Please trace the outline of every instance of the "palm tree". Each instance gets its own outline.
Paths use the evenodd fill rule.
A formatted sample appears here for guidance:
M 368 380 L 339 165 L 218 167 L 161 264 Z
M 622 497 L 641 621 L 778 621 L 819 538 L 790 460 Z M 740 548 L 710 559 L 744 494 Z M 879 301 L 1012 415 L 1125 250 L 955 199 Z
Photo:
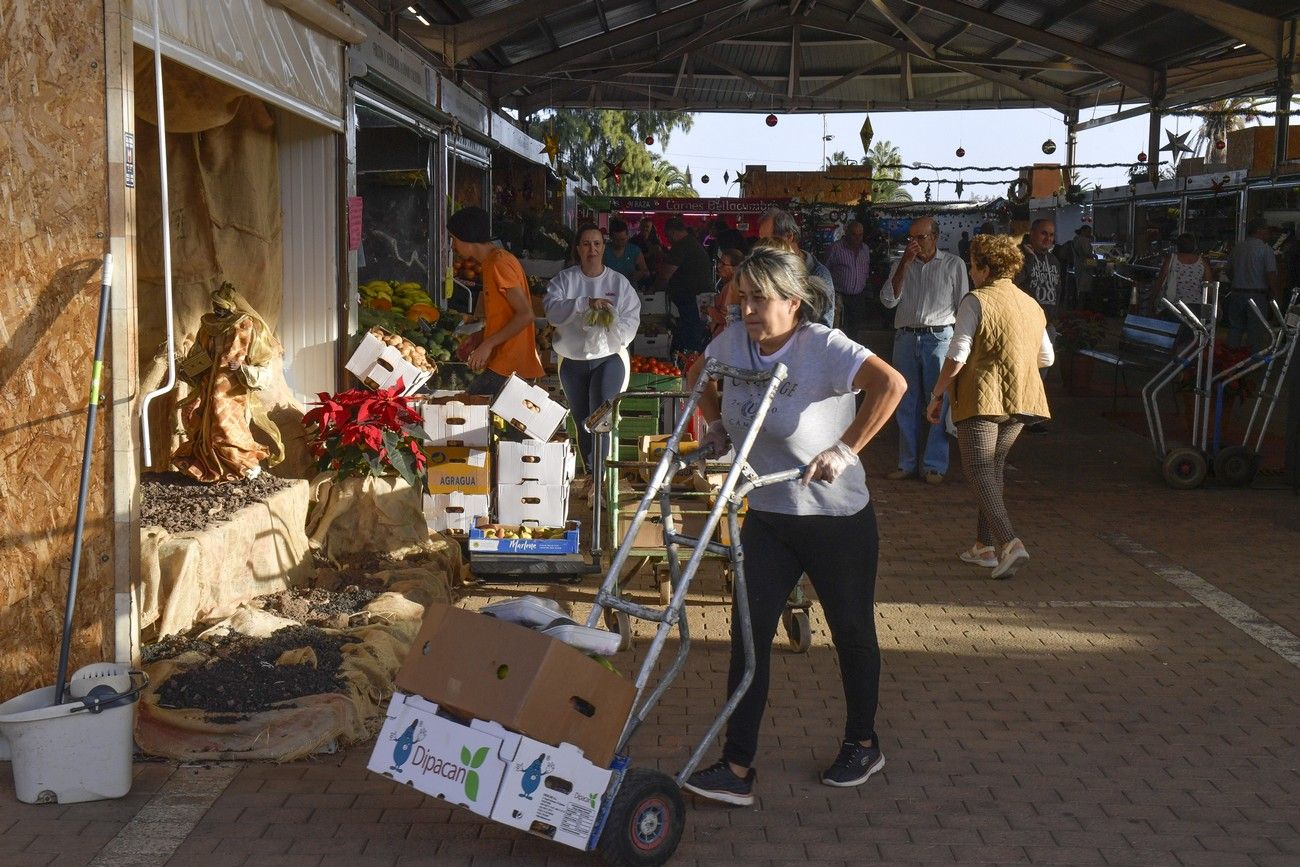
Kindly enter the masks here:
M 902 162 L 901 151 L 887 139 L 874 144 L 867 156 L 867 161 L 872 168 L 872 200 L 877 203 L 897 201 L 912 201 L 912 195 L 901 187 L 902 170 L 898 167 Z
M 1251 113 L 1260 105 L 1254 98 L 1236 97 L 1207 103 L 1200 107 L 1204 111 L 1213 113 L 1204 117 L 1192 142 L 1195 154 L 1203 154 L 1206 164 L 1226 164 L 1228 154 L 1227 149 L 1228 133 L 1245 127 L 1247 122 L 1256 120 L 1259 116 Z M 1223 141 L 1223 148 L 1215 146 Z

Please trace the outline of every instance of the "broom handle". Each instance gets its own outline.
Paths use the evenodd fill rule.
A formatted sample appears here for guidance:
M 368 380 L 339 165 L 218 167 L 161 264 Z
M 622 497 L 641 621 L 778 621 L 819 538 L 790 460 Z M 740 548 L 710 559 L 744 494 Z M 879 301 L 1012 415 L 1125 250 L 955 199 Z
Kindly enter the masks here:
M 106 253 L 104 257 L 100 292 L 99 311 L 89 398 L 87 424 L 83 452 L 75 527 L 58 667 L 55 685 L 55 706 L 62 704 L 67 684 L 69 656 L 80 563 L 94 439 L 100 394 L 100 387 L 112 281 L 112 253 Z

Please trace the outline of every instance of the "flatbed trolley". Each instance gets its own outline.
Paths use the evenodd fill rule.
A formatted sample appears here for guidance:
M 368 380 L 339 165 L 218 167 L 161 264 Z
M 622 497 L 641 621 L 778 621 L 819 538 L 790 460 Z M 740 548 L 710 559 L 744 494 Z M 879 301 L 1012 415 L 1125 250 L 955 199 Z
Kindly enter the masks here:
M 610 564 L 585 625 L 598 627 L 610 611 L 657 624 L 654 637 L 635 677 L 636 697 L 615 752 L 625 758 L 628 742 L 682 670 L 691 645 L 684 607 L 692 579 L 706 555 L 726 556 L 732 571 L 735 611 L 741 633 L 746 672 L 676 777 L 658 771 L 628 767 L 626 761 L 617 762 L 590 845 L 610 863 L 656 865 L 666 862 L 676 850 L 684 829 L 685 805 L 679 788 L 696 768 L 753 681 L 755 656 L 746 591 L 743 552 L 739 543 L 739 511 L 746 495 L 755 488 L 799 480 L 805 471 L 803 467 L 759 477 L 746 460 L 787 371 L 781 363 L 769 371 L 750 371 L 730 367 L 710 358 L 698 383 L 690 394 Z M 682 456 L 678 449 L 707 381 L 723 377 L 766 385 L 749 432 L 736 447 L 736 455 L 696 537 L 683 535 L 675 528 L 670 500 L 673 476 L 709 455 Z M 634 551 L 636 535 L 657 502 L 672 590 L 664 607 L 643 605 L 626 599 L 619 590 L 622 571 Z M 680 640 L 674 656 L 652 688 L 650 684 L 669 636 L 675 627 Z M 730 532 L 730 546 L 710 540 L 725 512 Z
M 677 419 L 677 426 L 688 424 L 695 410 L 689 393 L 678 390 L 632 390 L 618 394 L 583 422 L 595 437 L 595 458 L 591 529 L 593 559 L 600 556 L 605 548 L 615 550 L 623 537 L 621 528 L 630 518 L 623 506 L 634 497 L 640 498 L 646 488 L 638 482 L 630 493 L 621 488 L 630 475 L 648 479 L 660 462 L 620 456 L 630 438 L 625 431 L 632 427 L 635 436 L 650 432 L 642 422 L 661 417 Z M 633 543 L 620 576 L 619 591 L 647 566 L 652 569 L 661 604 L 669 603 L 674 586 L 666 544 L 640 545 Z M 791 594 L 781 621 L 792 651 L 805 653 L 811 645 L 810 601 L 801 582 Z M 672 506 L 684 523 L 699 524 L 709 513 L 714 495 L 711 490 L 701 491 L 693 486 L 672 491 Z M 611 608 L 606 613 L 605 627 L 620 634 L 620 649 L 630 649 L 633 639 L 628 615 Z M 723 560 L 723 576 L 726 589 L 732 590 L 733 570 L 724 551 L 707 549 L 704 557 Z M 708 475 L 726 474 L 732 464 L 706 461 L 693 461 Z M 639 417 L 624 412 L 625 407 L 645 408 L 648 402 L 657 401 L 659 412 Z M 723 540 L 739 542 L 724 526 L 720 535 Z

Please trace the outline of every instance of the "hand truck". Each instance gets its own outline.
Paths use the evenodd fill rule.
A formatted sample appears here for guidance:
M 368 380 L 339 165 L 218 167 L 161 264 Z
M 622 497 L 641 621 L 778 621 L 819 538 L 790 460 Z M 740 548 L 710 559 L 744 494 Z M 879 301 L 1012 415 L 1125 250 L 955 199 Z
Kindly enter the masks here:
M 739 533 L 739 510 L 745 496 L 755 488 L 798 480 L 807 469 L 802 467 L 763 476 L 757 475 L 746 460 L 778 390 L 787 377 L 787 368 L 779 363 L 770 371 L 741 370 L 709 359 L 677 422 L 599 590 L 586 624 L 596 628 L 607 610 L 659 624 L 636 678 L 636 699 L 619 741 L 617 762 L 590 845 L 611 863 L 657 865 L 669 860 L 680 841 L 685 822 L 685 805 L 679 789 L 697 766 L 753 681 L 755 657 Z M 626 756 L 628 742 L 682 670 L 690 648 L 690 636 L 684 608 L 689 585 L 707 553 L 726 555 L 732 569 L 735 609 L 745 660 L 745 674 L 677 776 L 640 768 L 629 769 Z M 709 381 L 722 378 L 765 386 L 750 429 L 736 446 L 736 456 L 697 537 L 677 533 L 670 505 L 671 483 L 674 476 L 709 454 L 680 455 L 679 448 L 688 424 Z M 623 598 L 618 589 L 621 572 L 634 546 L 636 533 L 658 500 L 673 593 L 664 608 L 642 605 Z M 673 660 L 652 690 L 647 688 L 669 635 L 676 626 L 680 642 Z M 725 510 L 730 532 L 730 545 L 709 541 Z M 684 567 L 679 560 L 682 550 L 690 551 Z
M 1250 484 L 1258 471 L 1264 438 L 1284 385 L 1300 333 L 1300 288 L 1292 290 L 1285 316 L 1276 301 L 1271 301 L 1272 312 L 1277 323 L 1275 328 L 1258 308 L 1253 299 L 1248 300 L 1250 311 L 1264 326 L 1271 338 L 1268 346 L 1222 372 L 1216 379 L 1215 390 L 1216 401 L 1213 446 L 1213 466 L 1216 479 L 1227 485 L 1242 486 Z M 1262 368 L 1263 373 L 1248 422 L 1239 445 L 1222 446 L 1223 418 L 1227 386 Z M 1261 409 L 1265 410 L 1252 448 L 1251 441 Z
M 1214 379 L 1214 354 L 1220 283 L 1204 283 L 1206 320 L 1202 320 L 1181 300 L 1174 302 L 1162 297 L 1160 303 L 1191 331 L 1191 340 L 1142 387 L 1142 402 L 1156 459 L 1160 466 L 1164 481 L 1173 488 L 1188 489 L 1198 487 L 1204 480 L 1209 470 L 1208 441 L 1211 397 L 1210 386 Z M 1158 394 L 1194 364 L 1195 367 L 1192 445 L 1168 449 L 1158 404 Z

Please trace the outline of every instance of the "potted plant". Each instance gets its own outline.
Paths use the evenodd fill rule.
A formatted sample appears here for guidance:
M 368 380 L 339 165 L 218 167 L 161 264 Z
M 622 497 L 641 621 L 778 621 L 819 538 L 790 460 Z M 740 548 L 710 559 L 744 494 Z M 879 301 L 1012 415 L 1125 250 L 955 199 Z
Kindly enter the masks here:
M 429 541 L 422 504 L 424 462 L 422 421 L 410 398 L 400 395 L 404 385 L 400 380 L 392 389 L 352 389 L 332 395 L 321 393 L 303 420 L 309 431 L 308 447 L 317 460 L 319 474 L 312 484 L 313 509 L 306 522 L 310 542 L 330 556 L 359 551 L 394 553 Z

